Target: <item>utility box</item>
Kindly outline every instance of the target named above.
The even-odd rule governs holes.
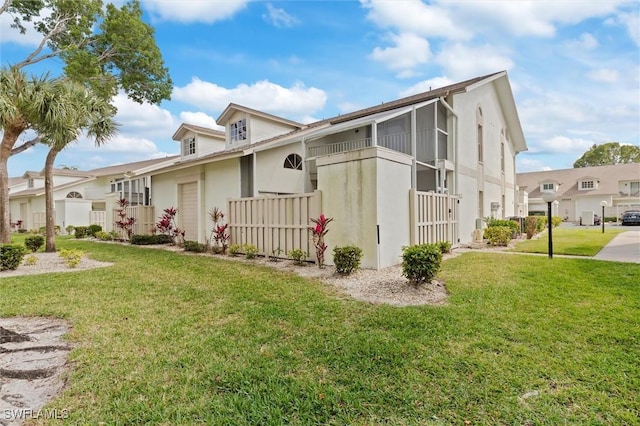
[[[581,223],[582,225],[593,226],[594,224],[594,212],[592,211],[583,211],[581,215]]]

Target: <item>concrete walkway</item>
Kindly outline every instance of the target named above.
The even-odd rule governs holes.
[[[594,259],[601,260],[640,263],[640,230],[635,230],[631,231],[627,231],[617,235],[617,236],[599,252],[594,257]]]

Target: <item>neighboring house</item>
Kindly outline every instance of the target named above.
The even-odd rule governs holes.
[[[174,162],[177,156],[159,159],[155,159],[101,168],[88,171],[78,171],[63,169],[54,169],[53,175],[55,222],[63,231],[68,225],[77,226],[86,226],[93,223],[99,224],[107,231],[113,230],[113,210],[119,198],[125,198],[133,206],[151,206],[150,191],[150,179],[142,177],[131,178],[129,174],[135,171],[144,171],[149,167]],[[45,205],[44,172],[36,172],[28,171],[20,178],[11,178],[9,188],[10,215],[12,224],[21,221],[22,229],[37,229],[45,225]]]
[[[600,215],[602,210],[601,201],[606,202],[605,215],[619,217],[625,210],[640,209],[640,164],[636,163],[614,165],[523,173],[517,174],[518,186],[528,192],[528,213],[547,212],[547,205],[542,199],[542,191],[555,191],[558,203],[552,208],[552,213],[561,217],[565,220],[579,222],[582,216],[591,217],[594,213]]]
[[[212,226],[207,213],[214,207],[222,208],[231,227],[232,243],[253,243],[265,254],[299,248],[312,252],[307,231],[311,219],[321,212],[335,219],[326,238],[328,244],[327,261],[331,262],[331,247],[353,244],[363,248],[363,267],[380,268],[400,263],[401,247],[416,243],[449,240],[455,244],[471,242],[484,216],[506,217],[516,215],[519,194],[516,186],[515,155],[527,148],[506,72],[499,72],[310,124],[303,124],[231,103],[216,121],[225,128],[224,132],[183,124],[172,137],[182,146],[180,158],[172,163],[131,172],[130,177],[149,178],[156,217],[169,207],[178,207],[178,225],[186,231],[186,239],[207,242]]]

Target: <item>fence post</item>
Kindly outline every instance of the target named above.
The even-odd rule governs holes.
[[[415,245],[417,238],[418,218],[417,209],[417,198],[418,196],[415,188],[411,188],[409,191],[409,207],[410,219],[410,245]]]

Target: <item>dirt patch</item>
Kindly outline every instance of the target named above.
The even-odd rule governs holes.
[[[68,324],[61,319],[17,317],[13,318],[0,318],[0,426],[18,425],[35,414],[51,399],[61,391],[64,385],[63,374],[67,369],[67,357],[71,348],[67,343],[62,341],[62,336],[68,332]]]

